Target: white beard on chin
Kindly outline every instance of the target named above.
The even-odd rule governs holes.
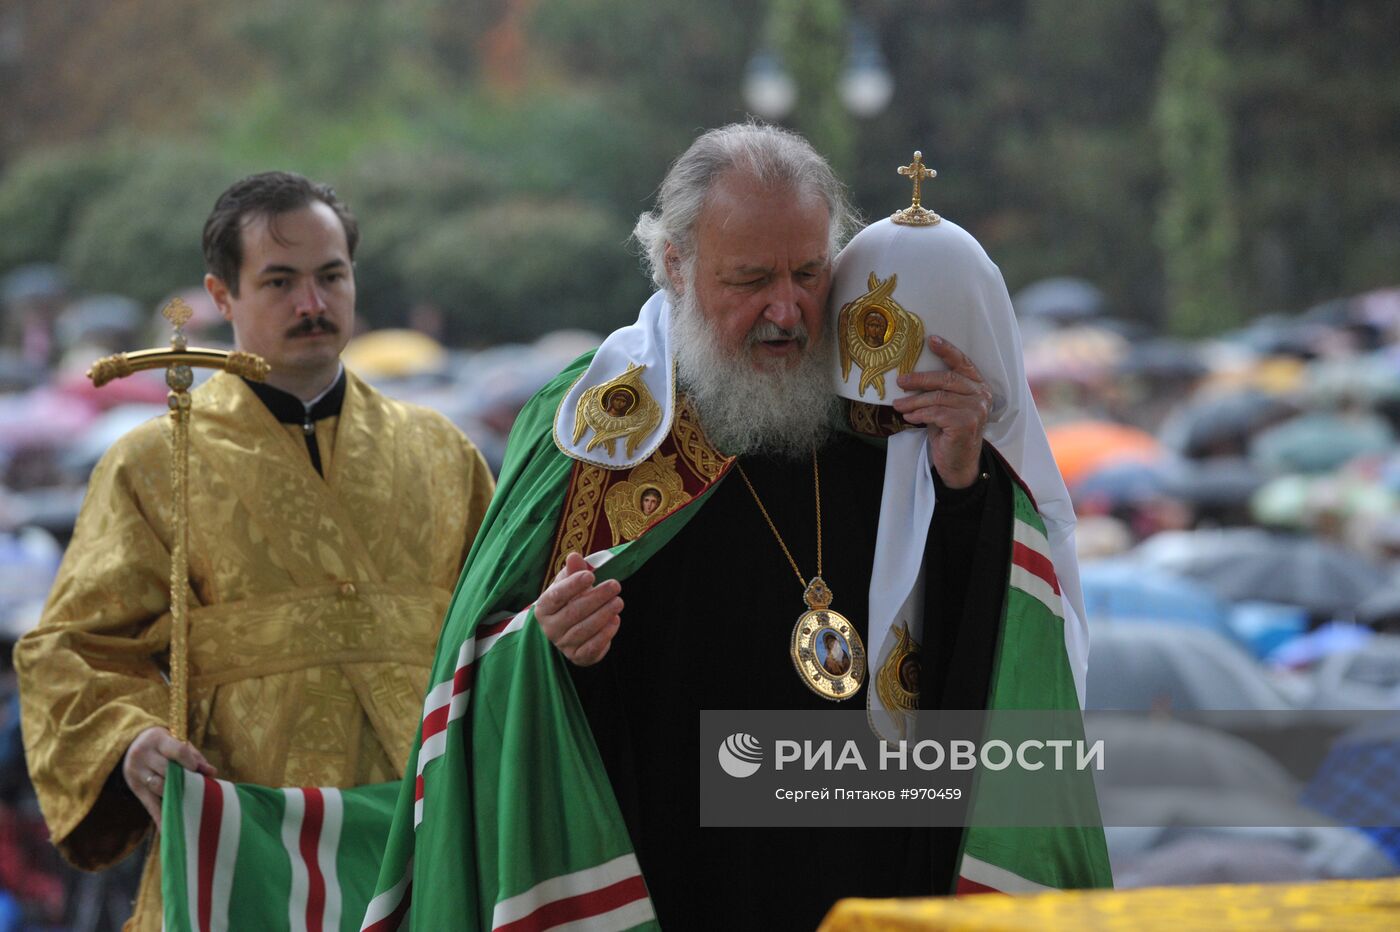
[[[801,321],[790,331],[761,319],[748,334],[743,353],[726,353],[698,306],[691,288],[674,303],[669,332],[676,358],[678,385],[694,405],[707,438],[727,455],[760,454],[804,460],[831,435],[838,402],[831,383],[831,341],[824,336],[811,343]],[[801,357],[795,368],[788,368],[784,360],[774,360],[774,368],[756,369],[750,351],[760,341],[795,337],[801,345]]]

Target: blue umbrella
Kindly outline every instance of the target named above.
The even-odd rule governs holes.
[[[1084,563],[1080,573],[1087,615],[1095,621],[1132,622],[1167,622],[1205,628],[1232,637],[1228,624],[1229,606],[1206,588],[1192,580],[1125,560],[1105,560]]]
[[[1278,666],[1299,668],[1309,666],[1334,653],[1363,649],[1366,643],[1375,637],[1375,632],[1355,624],[1331,622],[1312,631],[1287,640],[1269,653],[1266,660]]]
[[[1096,503],[1112,508],[1142,504],[1167,494],[1168,476],[1164,468],[1156,464],[1133,461],[1120,461],[1095,470],[1076,482],[1070,490],[1075,503]]]
[[[1400,770],[1400,730],[1393,715],[1382,719],[1370,718],[1338,739],[1305,789],[1302,798],[1303,803],[1343,823],[1359,828],[1387,853],[1396,865],[1400,865],[1400,785],[1394,777]]]

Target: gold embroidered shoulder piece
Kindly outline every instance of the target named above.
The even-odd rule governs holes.
[[[583,392],[578,403],[572,440],[576,445],[590,428],[595,432],[585,448],[585,453],[600,445],[604,446],[609,456],[614,455],[616,440],[626,438],[625,456],[632,456],[643,439],[656,429],[662,418],[662,409],[647,389],[641,377],[646,367],[631,363],[623,374]]]
[[[570,551],[586,555],[634,540],[701,494],[723,475],[734,459],[723,455],[708,442],[688,401],[679,395],[672,427],[655,452],[642,463],[631,469],[608,469],[575,459],[544,585],[559,571]]]
[[[900,374],[912,372],[923,349],[924,330],[922,320],[898,304],[892,296],[897,283],[897,274],[881,282],[873,272],[869,275],[867,293],[846,304],[839,313],[837,330],[843,381],[849,377],[853,360],[862,370],[857,390],[860,394],[873,385],[882,401],[885,397],[884,375],[897,368]]]

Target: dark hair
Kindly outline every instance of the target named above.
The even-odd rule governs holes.
[[[345,233],[349,255],[353,260],[359,236],[357,220],[329,185],[314,182],[299,174],[289,172],[273,171],[248,176],[232,185],[219,196],[203,228],[203,251],[206,271],[223,281],[233,295],[237,296],[243,255],[242,228],[251,218],[263,216],[271,219],[319,201],[332,209],[340,220]]]

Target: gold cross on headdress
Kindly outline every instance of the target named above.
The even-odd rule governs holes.
[[[922,180],[935,178],[938,172],[924,166],[921,151],[915,151],[911,164],[899,167],[896,172],[911,179],[913,186],[913,190],[911,206],[903,210],[895,212],[891,218],[894,223],[905,225],[922,226],[937,224],[941,218],[935,213],[923,207],[921,203]]]

